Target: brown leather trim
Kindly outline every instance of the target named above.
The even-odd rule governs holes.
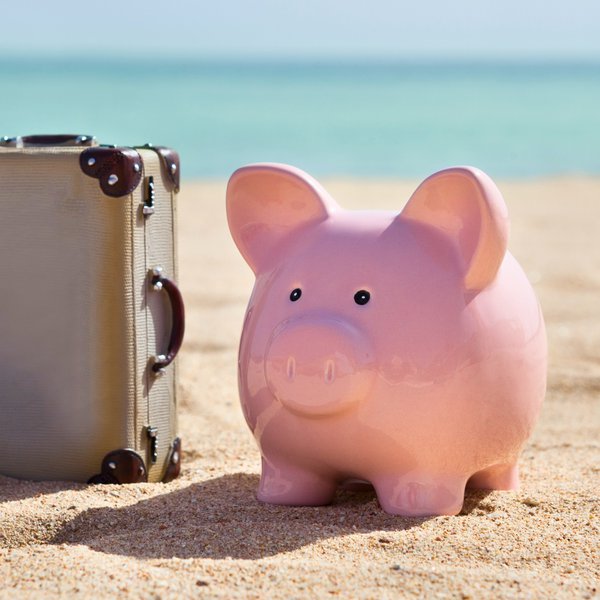
[[[88,147],[97,145],[95,137],[90,135],[70,134],[38,134],[33,135],[10,137],[0,137],[0,145],[5,146],[18,148],[35,147],[61,147],[65,146]]]
[[[164,484],[172,481],[180,475],[181,467],[181,440],[178,436],[173,442],[169,456],[167,468],[164,476],[162,480]]]
[[[131,194],[140,183],[142,176],[142,160],[138,152],[131,148],[116,148],[99,146],[86,149],[80,155],[80,166],[85,175],[99,179],[101,190],[107,195],[113,197],[121,197]]]
[[[22,136],[20,139],[24,147],[33,146],[92,146],[96,144],[94,136],[74,134],[38,134],[36,135]]]
[[[148,482],[148,475],[143,459],[133,450],[129,449],[120,449],[108,453],[103,459],[100,473],[91,477],[87,482],[91,484],[118,484]]]
[[[166,172],[167,177],[174,187],[174,192],[179,192],[180,188],[180,159],[179,155],[175,150],[161,146],[156,146],[154,149],[162,159],[164,168]]]
[[[165,176],[166,176],[166,181],[170,183],[176,193],[178,193],[180,189],[180,158],[178,153],[174,150],[170,148],[162,146],[155,146],[151,144],[146,144],[140,147],[151,150],[157,153],[161,160]]]

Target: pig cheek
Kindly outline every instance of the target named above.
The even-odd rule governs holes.
[[[253,293],[244,323],[239,352],[238,371],[239,393],[244,416],[251,430],[256,434],[260,419],[264,420],[266,414],[270,414],[273,406],[280,407],[274,400],[265,380],[264,368],[265,352],[270,335],[279,322],[268,305],[269,293],[265,294],[265,286],[257,286]]]
[[[459,372],[481,359],[472,338],[475,333],[475,325],[471,319],[447,320],[445,324],[429,328],[416,329],[407,328],[401,336],[389,337],[382,342],[380,355],[383,359],[380,366],[380,376],[390,386],[404,385],[414,389],[430,387],[448,382]]]
[[[257,415],[266,408],[265,401],[265,394],[260,391],[267,388],[262,376],[261,357],[256,352],[256,339],[257,311],[257,297],[260,297],[260,289],[254,288],[244,320],[238,355],[238,381],[239,395],[244,416],[249,427],[254,432],[257,425]]]

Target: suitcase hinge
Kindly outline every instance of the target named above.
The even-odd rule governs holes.
[[[156,463],[158,459],[157,441],[158,428],[153,426],[147,426],[146,429],[147,436],[150,442],[150,458],[152,463]]]
[[[155,213],[154,205],[155,199],[155,188],[153,175],[146,178],[145,193],[144,203],[142,211],[144,216],[147,217]]]

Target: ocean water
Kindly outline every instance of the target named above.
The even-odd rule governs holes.
[[[181,153],[183,177],[225,177],[242,164],[261,160],[292,163],[318,176],[422,177],[447,166],[464,163],[478,166],[494,177],[522,177],[568,173],[600,173],[600,64],[373,63],[343,64],[187,62],[152,60],[134,62],[33,59],[0,59],[0,135],[69,132],[95,134],[102,143],[133,145],[147,142],[172,146]]]

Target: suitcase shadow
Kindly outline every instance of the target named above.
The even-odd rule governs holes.
[[[61,481],[36,481],[17,479],[11,477],[0,475],[0,506],[2,503],[23,500],[30,498],[54,494],[67,490],[72,490],[85,489],[85,484]]]
[[[341,537],[358,533],[383,532],[378,543],[390,543],[385,537],[385,531],[398,531],[418,527],[428,519],[390,516],[382,511],[372,490],[356,492],[339,491],[333,504],[321,507],[298,507],[276,506],[259,503],[254,496],[259,482],[257,475],[240,473],[220,477],[160,495],[120,508],[105,507],[88,509],[63,525],[51,542],[57,544],[82,544],[100,552],[144,558],[214,558],[257,559],[291,551],[325,538]],[[468,492],[465,509],[470,513],[487,494],[483,492]]]

